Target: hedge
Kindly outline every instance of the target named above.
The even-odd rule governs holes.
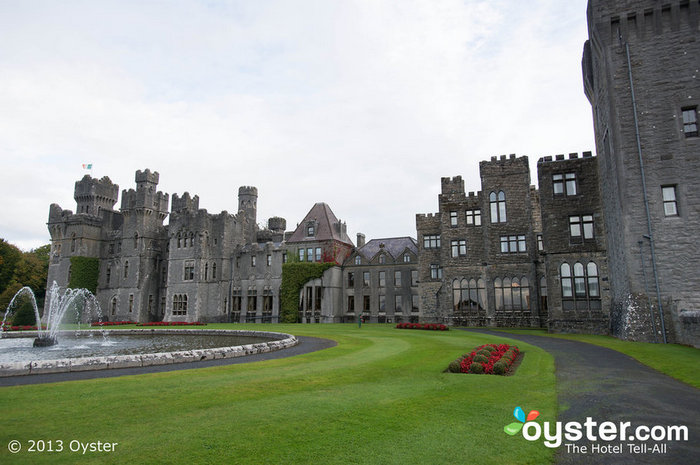
[[[84,288],[95,294],[97,289],[99,273],[99,258],[93,257],[73,256],[69,258],[71,263],[70,280],[68,286],[70,288],[77,289]]]

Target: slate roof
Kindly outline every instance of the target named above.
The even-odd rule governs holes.
[[[302,242],[311,242],[331,240],[336,240],[354,246],[354,244],[349,237],[340,222],[327,204],[321,202],[314,205],[297,227],[290,238],[286,241],[287,243]],[[306,237],[306,227],[308,222],[316,220],[317,228],[313,237]]]
[[[395,238],[391,238],[373,239],[367,242],[365,245],[358,249],[358,252],[365,258],[369,260],[373,258],[382,250],[389,253],[395,260],[408,249],[416,255],[418,254],[418,248],[417,241],[410,237],[397,237]],[[381,247],[382,243],[385,247]]]

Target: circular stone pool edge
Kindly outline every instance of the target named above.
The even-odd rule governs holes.
[[[270,337],[279,339],[271,341],[244,345],[170,352],[96,357],[87,357],[0,363],[0,377],[101,370],[144,367],[240,357],[276,351],[295,346],[300,342],[294,335],[284,333],[260,331],[240,330],[173,329],[127,329],[125,330],[110,330],[109,333],[115,335],[142,335],[146,334],[189,335],[193,334],[206,335]],[[37,332],[6,332],[2,337],[7,338],[37,337]],[[79,333],[87,335],[91,333],[101,335],[102,330],[86,330]],[[64,331],[60,333],[74,333],[74,331]]]

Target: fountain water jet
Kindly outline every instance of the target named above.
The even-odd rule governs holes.
[[[35,314],[37,329],[37,337],[34,342],[33,347],[48,347],[56,344],[59,326],[65,315],[71,308],[75,310],[76,321],[89,321],[95,316],[101,321],[101,309],[94,295],[88,289],[61,289],[55,280],[46,295],[48,303],[45,311],[43,324],[37,305],[35,296],[31,288],[25,286],[16,293],[8,306],[2,321],[2,331],[4,331],[5,321],[12,312],[15,303],[22,296],[29,297]]]

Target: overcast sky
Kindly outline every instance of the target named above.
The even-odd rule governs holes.
[[[499,154],[529,155],[534,185],[538,157],[594,149],[591,110],[582,90],[581,53],[586,36],[586,0],[540,0],[252,1],[68,1],[0,0],[0,160],[0,237],[26,250],[50,242],[46,223],[51,202],[74,211],[73,184],[85,175],[108,177],[122,189],[134,188],[134,171],[147,168],[160,173],[159,191],[200,195],[200,207],[213,213],[237,211],[237,189],[242,185],[258,186],[258,221],[274,216],[286,217],[288,229],[293,229],[315,202],[327,202],[339,218],[346,221],[351,238],[361,231],[369,238],[416,235],[415,214],[436,212],[441,177],[463,175],[467,192],[480,190],[478,162]],[[93,163],[92,171],[82,170],[82,163]]]

